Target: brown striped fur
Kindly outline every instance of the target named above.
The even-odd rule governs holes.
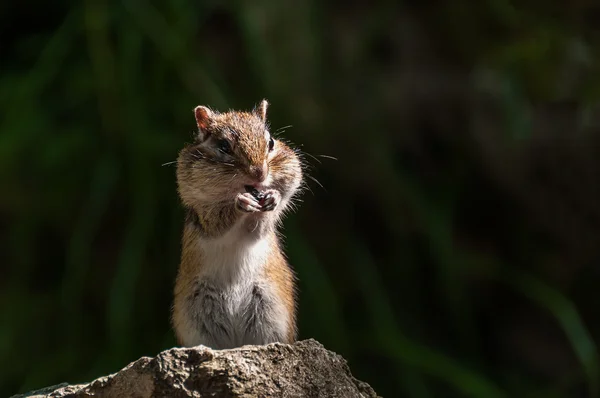
[[[199,130],[195,141],[182,149],[178,159],[177,177],[179,194],[187,213],[182,239],[181,261],[174,291],[173,324],[180,345],[198,344],[213,345],[217,348],[224,348],[249,341],[261,344],[276,341],[291,343],[296,339],[296,296],[295,277],[282,251],[277,234],[277,226],[299,190],[302,179],[301,163],[295,151],[279,140],[274,140],[273,150],[269,150],[270,135],[266,121],[267,102],[263,101],[254,111],[218,113],[206,107],[196,107],[195,114]],[[224,316],[224,326],[215,324],[221,319],[212,315],[205,317],[203,309],[209,301],[227,294],[232,287],[236,287],[235,298],[246,305],[237,316],[251,308],[265,308],[275,314],[285,314],[286,335],[244,332],[255,338],[220,341],[221,336],[204,331],[217,326],[223,328],[223,335],[242,333],[238,330],[228,330],[230,319]],[[272,193],[276,206],[272,210],[263,205],[259,211],[241,210],[238,201],[240,195],[248,195],[245,189],[248,184]],[[221,249],[227,258],[226,265],[215,268],[215,255]],[[229,147],[226,152],[220,151],[222,140],[227,140]],[[244,290],[244,278],[251,278],[251,288]],[[265,318],[255,325],[269,324],[270,318]],[[259,312],[251,319],[265,315]],[[240,298],[246,293],[254,296]]]

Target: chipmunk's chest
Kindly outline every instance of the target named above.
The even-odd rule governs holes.
[[[210,309],[215,315],[217,310],[222,316],[227,318],[228,322],[236,326],[244,322],[244,317],[249,311],[261,280],[264,279],[264,268],[269,249],[266,241],[259,241],[248,244],[226,241],[206,244],[203,248],[201,259],[202,263],[201,270],[197,278],[197,289],[195,293],[199,298],[204,292],[204,302],[208,299],[213,301],[215,308]]]
[[[182,328],[182,339],[185,345],[194,345],[203,344],[216,349],[231,348],[247,344],[262,344],[273,341],[280,341],[287,332],[287,312],[277,294],[277,289],[266,275],[265,268],[269,247],[267,242],[257,241],[250,246],[222,245],[208,244],[202,248],[200,271],[189,289],[185,299],[186,327]]]
[[[218,310],[229,325],[236,329],[242,328],[247,322],[247,317],[255,306],[256,296],[259,290],[259,281],[253,278],[251,279],[225,285],[219,284],[214,284],[209,281],[201,281],[199,284],[199,296],[203,289],[205,297],[203,305],[207,306],[207,294],[213,301],[214,307],[211,312],[216,315]]]
[[[258,293],[257,286],[254,281],[247,281],[231,284],[225,286],[210,280],[200,280],[195,289],[191,305],[192,311],[196,313],[199,329],[203,332],[219,337],[219,346],[235,346],[240,344],[252,314],[256,309],[256,300],[254,296]]]

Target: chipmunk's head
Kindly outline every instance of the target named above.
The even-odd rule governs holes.
[[[284,196],[292,196],[300,184],[302,177],[301,165],[296,153],[285,144],[271,136],[266,119],[268,102],[264,100],[251,112],[232,111],[221,113],[212,110],[205,106],[198,106],[194,110],[198,131],[192,144],[188,145],[180,152],[178,160],[178,182],[180,195],[184,204],[194,206],[203,204],[208,201],[217,202],[233,201],[238,193],[253,189],[259,191],[270,189],[277,189]]]

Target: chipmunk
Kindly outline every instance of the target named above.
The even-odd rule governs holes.
[[[172,322],[179,343],[184,346],[204,345],[216,349],[232,348],[244,345],[277,342],[290,343],[296,340],[296,294],[295,277],[282,251],[277,232],[282,217],[300,190],[303,178],[301,161],[297,153],[284,143],[271,136],[266,118],[268,103],[265,99],[251,112],[230,111],[222,114],[202,105],[194,109],[198,132],[193,143],[186,146],[180,151],[177,162],[178,193],[186,212],[182,241],[181,261],[175,286]]]

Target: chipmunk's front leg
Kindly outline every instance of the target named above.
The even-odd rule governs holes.
[[[270,189],[265,192],[264,197],[262,203],[261,211],[265,212],[275,210],[281,201],[281,195],[278,191],[273,189]]]

